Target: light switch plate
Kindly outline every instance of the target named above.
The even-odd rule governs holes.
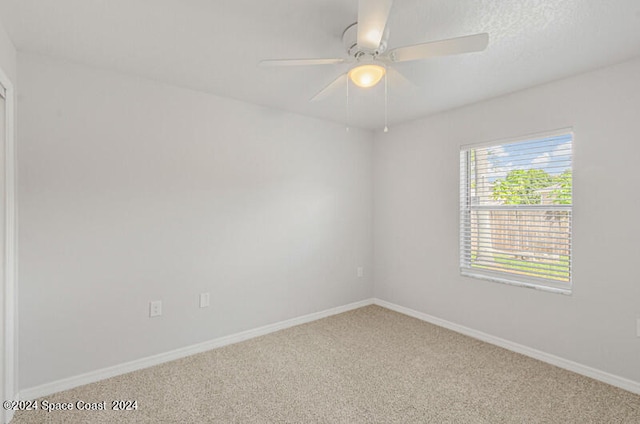
[[[210,293],[203,293],[201,294],[200,295],[200,308],[210,307]]]

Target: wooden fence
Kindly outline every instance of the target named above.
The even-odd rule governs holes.
[[[491,249],[513,254],[527,256],[556,258],[570,255],[570,242],[569,238],[571,222],[570,211],[557,210],[547,211],[530,210],[526,211],[510,210],[491,210],[489,214],[488,225],[486,229],[490,239]]]

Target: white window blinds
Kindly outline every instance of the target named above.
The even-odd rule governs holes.
[[[569,292],[571,288],[572,153],[573,136],[570,132],[512,142],[505,142],[479,146],[469,146],[461,148],[460,159],[460,266],[463,275],[489,279],[510,283],[551,289],[562,292]]]

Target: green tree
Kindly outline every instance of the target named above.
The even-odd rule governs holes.
[[[546,171],[539,169],[528,169],[524,170],[513,170],[509,172],[505,179],[499,179],[494,182],[493,189],[493,196],[494,200],[500,200],[505,204],[512,205],[523,204],[532,205],[541,203],[541,195],[536,191],[550,186],[554,184],[554,179]]]
[[[572,204],[572,170],[566,170],[560,175],[554,178],[554,184],[559,187],[553,191],[554,201],[555,204]]]

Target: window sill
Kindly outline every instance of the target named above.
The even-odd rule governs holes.
[[[465,269],[460,270],[462,276],[485,280],[515,286],[529,288],[548,292],[566,295],[572,295],[572,289],[570,288],[553,287],[544,285],[538,283],[514,280],[497,276],[493,276],[476,273]]]

